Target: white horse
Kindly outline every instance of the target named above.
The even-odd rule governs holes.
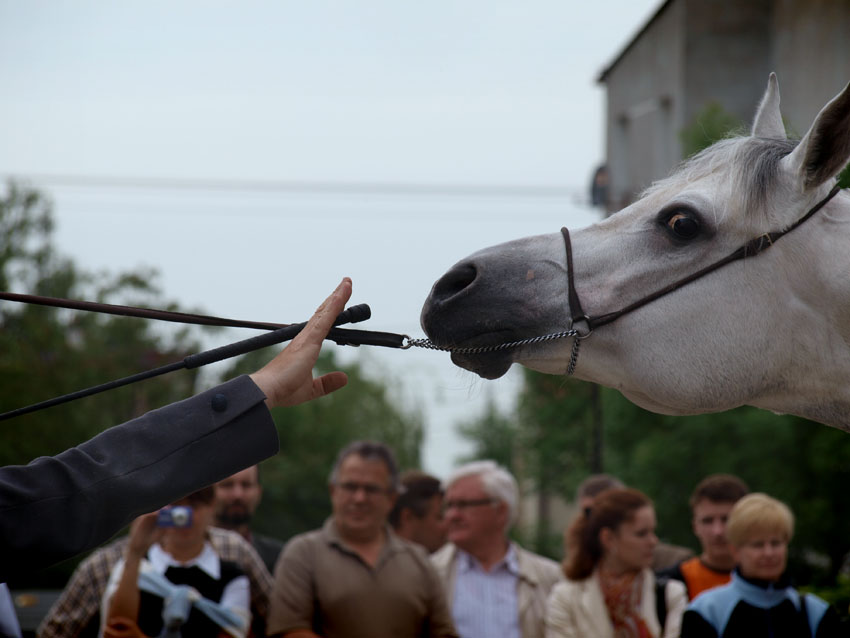
[[[843,191],[828,199],[838,174],[850,159],[850,86],[826,105],[800,143],[787,140],[780,113],[777,77],[772,74],[749,136],[721,141],[683,163],[673,175],[653,185],[639,201],[599,223],[573,233],[571,240],[575,295],[570,309],[565,239],[558,233],[521,239],[479,251],[454,266],[434,286],[422,310],[422,327],[436,345],[454,347],[488,346],[566,330],[574,315],[588,315],[589,321],[576,317],[576,328],[583,337],[573,373],[578,378],[615,388],[640,407],[664,414],[694,414],[726,410],[745,404],[800,416],[850,431],[850,195]],[[452,353],[453,362],[486,378],[499,378],[515,362],[542,372],[564,375],[570,362],[572,337],[481,354]],[[712,265],[737,250],[747,256],[711,271]],[[791,228],[820,203],[821,207],[784,237],[769,233]],[[668,286],[675,289],[631,310],[627,309]],[[628,312],[603,325],[612,312],[626,308]],[[689,283],[680,280],[709,269]]]

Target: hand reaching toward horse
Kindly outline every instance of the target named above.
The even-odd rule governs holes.
[[[312,373],[324,340],[339,313],[343,310],[352,293],[352,281],[345,277],[335,290],[318,308],[303,330],[272,360],[265,366],[250,376],[267,397],[268,407],[293,406],[326,395],[346,385],[347,377],[342,371],[331,372],[314,379]]]

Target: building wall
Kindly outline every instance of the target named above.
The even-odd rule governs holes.
[[[681,110],[684,103],[681,80],[684,42],[682,29],[683,5],[677,1],[668,4],[613,68],[605,81],[607,88],[607,154],[610,177],[609,210],[618,210],[658,177],[657,168],[662,165],[671,166],[681,154],[678,137],[675,133],[681,126]]]
[[[820,109],[850,81],[850,0],[776,0],[771,26],[772,36],[772,58],[779,80],[783,115],[790,130],[800,136],[806,132]]]
[[[768,73],[776,70],[780,84],[783,115],[793,134],[803,135],[823,105],[850,81],[850,0],[668,0],[660,5],[659,11],[600,78],[607,90],[607,156],[610,184],[608,211],[613,212],[631,203],[646,186],[667,175],[682,158],[680,132],[695,122],[701,111],[714,101],[749,127],[767,83]]]
[[[773,0],[679,0],[686,5],[684,24],[685,35],[685,71],[683,75],[686,100],[684,111],[684,126],[694,123],[700,112],[713,102],[721,104],[723,108],[745,123],[751,123],[755,109],[763,93],[771,67],[770,60],[770,22]]]

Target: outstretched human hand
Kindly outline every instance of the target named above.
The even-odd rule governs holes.
[[[320,353],[322,342],[332,326],[335,319],[344,308],[352,293],[352,281],[346,277],[316,311],[303,330],[273,359],[265,366],[250,376],[267,397],[266,402],[269,407],[292,406],[326,395],[346,385],[348,379],[344,372],[331,372],[314,379],[311,373]]]

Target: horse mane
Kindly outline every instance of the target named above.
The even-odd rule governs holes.
[[[666,190],[681,190],[683,183],[690,183],[714,175],[720,176],[728,186],[728,204],[726,209],[714,211],[721,217],[731,214],[737,214],[749,218],[753,223],[774,222],[769,215],[770,196],[779,186],[780,171],[779,166],[782,159],[792,152],[799,142],[799,140],[774,139],[746,136],[735,136],[720,141],[681,162],[671,175],[652,184],[641,196],[647,196]]]

